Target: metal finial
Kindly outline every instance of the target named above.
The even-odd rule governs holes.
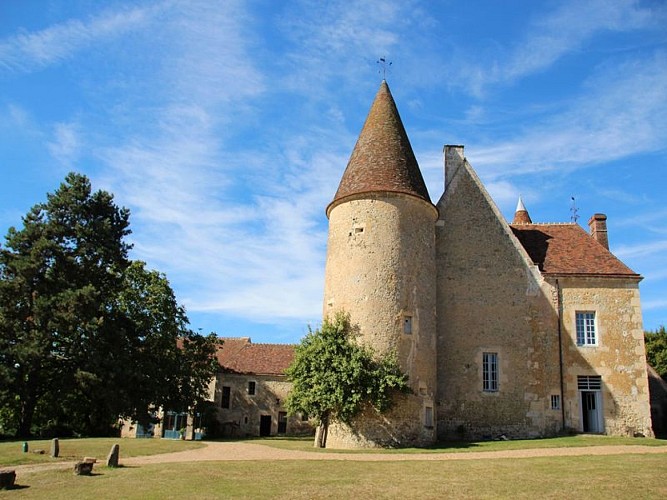
[[[571,198],[572,204],[570,209],[571,215],[571,221],[575,223],[578,221],[579,217],[578,213],[578,209],[576,205],[575,198],[573,195]]]
[[[390,62],[387,61],[386,57],[381,57],[380,59],[375,62],[380,66],[380,68],[377,73],[381,73],[383,76],[383,80],[386,80],[386,74],[392,64],[391,60]]]

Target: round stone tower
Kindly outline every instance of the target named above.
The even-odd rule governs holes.
[[[324,315],[331,317],[338,311],[349,312],[352,324],[359,328],[359,341],[371,347],[379,355],[396,352],[402,370],[407,373],[413,393],[397,395],[392,410],[379,416],[372,410],[364,412],[349,425],[331,422],[326,447],[342,448],[386,446],[425,446],[435,442],[436,346],[435,321],[435,226],[437,210],[431,202],[414,154],[387,83],[383,81],[373,103],[334,198],[327,208],[329,227],[325,278]]]

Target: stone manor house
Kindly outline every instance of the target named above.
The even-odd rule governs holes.
[[[326,445],[334,447],[427,445],[444,438],[533,437],[554,435],[564,431],[652,436],[647,370],[638,284],[642,278],[609,252],[605,215],[595,214],[589,220],[589,234],[576,223],[535,223],[520,200],[513,222],[506,221],[464,155],[464,146],[445,146],[444,192],[435,205],[431,200],[387,83],[382,81],[332,202],[326,208],[329,224],[324,300],[324,315],[343,309],[359,327],[361,340],[380,353],[396,351],[403,370],[409,375],[413,394],[401,397],[391,413],[380,416],[369,410],[350,425],[333,424]]]
[[[349,425],[333,422],[328,432],[327,447],[426,446],[440,439],[467,439],[537,437],[576,432],[629,436],[653,436],[638,284],[642,278],[609,252],[605,215],[592,215],[588,233],[576,223],[534,223],[520,199],[513,222],[506,221],[464,155],[464,146],[445,146],[444,192],[435,204],[431,200],[387,82],[382,82],[332,202],[325,211],[329,220],[323,315],[346,311],[360,331],[359,339],[380,354],[396,351],[401,368],[408,374],[413,394],[399,396],[392,410],[382,416],[368,409]],[[283,373],[293,358],[293,346],[252,344],[249,339],[227,339],[218,356],[222,369],[211,385],[211,397],[219,409],[219,418],[227,435],[261,435],[308,432],[306,417],[288,417],[282,404],[290,386]]]

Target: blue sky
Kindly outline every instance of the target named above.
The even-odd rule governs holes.
[[[194,328],[229,336],[251,336],[255,342],[294,342],[320,321],[327,226],[324,210],[334,193],[381,79],[376,62],[382,55],[392,62],[387,78],[434,202],[443,192],[442,145],[463,143],[467,157],[506,217],[511,218],[520,193],[535,222],[569,222],[573,195],[583,227],[594,212],[607,213],[611,250],[644,278],[640,286],[646,329],[667,323],[667,48],[667,4],[663,1],[365,1],[105,0],[0,0],[0,232],[21,224],[21,216],[57,187],[69,170],[88,174],[95,188],[113,192],[117,203],[131,209],[133,256],[166,273]]]

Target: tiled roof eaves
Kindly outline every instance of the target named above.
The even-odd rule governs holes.
[[[328,218],[333,208],[343,203],[359,199],[374,198],[384,195],[397,195],[408,196],[419,200],[427,204],[433,208],[435,217],[437,218],[439,214],[437,207],[429,200],[424,199],[422,196],[414,194],[415,192],[398,190],[384,190],[380,191],[376,190],[369,190],[360,192],[353,193],[343,197],[335,199],[326,207],[326,215]]]
[[[579,277],[584,278],[597,277],[604,278],[627,279],[640,281],[644,279],[642,275],[634,273],[622,274],[617,273],[613,274],[599,273],[577,273],[555,272],[542,272],[542,275],[546,277],[552,277],[556,278],[561,277]]]

